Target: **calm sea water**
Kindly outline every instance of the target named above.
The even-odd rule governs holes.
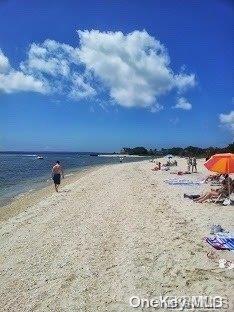
[[[36,189],[51,183],[51,167],[58,159],[64,168],[65,174],[72,174],[72,172],[83,171],[89,167],[94,166],[115,163],[119,163],[119,158],[115,157],[109,157],[91,156],[86,153],[41,153],[38,155],[43,156],[43,160],[37,159],[38,153],[0,153],[0,205],[6,204],[11,199],[23,192]],[[125,157],[124,162],[140,161],[140,159],[136,157],[132,158]]]

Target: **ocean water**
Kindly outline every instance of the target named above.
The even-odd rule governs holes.
[[[4,205],[13,198],[24,192],[28,192],[47,185],[51,184],[51,169],[57,160],[59,160],[64,169],[66,175],[79,171],[83,171],[90,167],[101,165],[119,163],[120,165],[119,157],[110,157],[92,156],[88,153],[37,153],[31,152],[29,153],[0,153],[0,205]],[[138,161],[145,158],[133,157],[129,158],[125,157],[123,162],[127,162]],[[37,159],[38,154],[44,158],[42,159]]]

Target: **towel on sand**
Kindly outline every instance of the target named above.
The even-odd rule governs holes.
[[[216,236],[215,238],[211,238],[207,237],[205,238],[206,242],[210,244],[213,247],[218,250],[234,250],[234,237],[222,237]]]
[[[199,185],[203,184],[203,181],[194,181],[186,179],[168,179],[170,180],[165,180],[164,182],[169,184],[170,185]]]

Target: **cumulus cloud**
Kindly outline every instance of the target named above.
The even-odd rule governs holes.
[[[187,75],[183,73],[174,74],[170,66],[170,58],[164,46],[157,40],[145,31],[135,31],[125,35],[121,32],[100,32],[96,30],[90,31],[78,31],[80,41],[79,58],[85,65],[88,70],[92,71],[97,78],[99,78],[110,91],[110,96],[119,104],[123,106],[130,107],[134,106],[147,107],[155,106],[157,102],[158,97],[168,92],[174,88],[180,91],[195,85],[195,77],[193,74]]]
[[[221,113],[219,116],[220,123],[229,129],[234,132],[234,111],[229,112],[231,113],[225,114]]]
[[[173,107],[175,108],[185,110],[191,110],[192,108],[192,104],[187,101],[189,100],[185,99],[187,98],[181,97],[177,99],[177,102],[175,106]]]
[[[6,72],[9,68],[10,66],[8,58],[4,55],[1,49],[0,50],[0,73],[2,73]]]
[[[33,77],[32,76],[23,74],[22,72],[12,70],[7,74],[0,74],[0,90],[5,91],[3,92],[9,93],[23,91],[30,91],[42,93],[47,93],[47,87],[42,81],[38,80]]]
[[[114,101],[117,104],[126,107],[148,107],[153,113],[162,109],[159,97],[173,90],[182,93],[188,88],[195,86],[195,74],[185,74],[184,69],[180,72],[174,73],[170,65],[170,58],[164,45],[144,31],[137,31],[127,34],[120,32],[101,32],[97,30],[78,31],[79,41],[79,46],[75,47],[48,39],[41,43],[32,43],[29,47],[26,60],[20,62],[20,72],[9,68],[9,60],[0,52],[0,74],[5,75],[0,78],[0,90],[11,92],[19,90],[53,93],[59,93],[75,100],[83,98],[96,96],[98,98],[100,92],[104,92],[109,95],[110,103]],[[12,83],[14,87],[8,87],[11,79]]]
[[[30,45],[27,60],[21,63],[20,67],[23,72],[31,74],[36,77],[45,79],[50,86],[51,93],[61,93],[73,99],[77,100],[95,95],[96,93],[94,89],[87,80],[85,72],[81,67],[78,54],[78,49],[66,44],[47,39],[41,44],[34,43]]]
[[[82,76],[75,74],[74,74],[72,78],[72,86],[71,90],[69,94],[71,98],[76,99],[85,98],[90,96],[94,96],[96,93],[96,91],[87,83],[85,83],[84,79]]]
[[[54,76],[63,76],[67,77],[70,73],[70,64],[78,62],[78,59],[76,49],[66,44],[55,42],[57,41],[47,39],[41,44],[37,44],[35,43],[31,44],[28,53],[28,57],[26,61],[21,63],[20,67],[23,71],[31,73],[42,73]]]
[[[7,93],[17,92],[22,91],[32,91],[42,93],[46,93],[48,88],[44,82],[33,77],[34,76],[24,74],[23,72],[15,70],[11,67],[8,59],[3,53],[0,49],[0,91]]]

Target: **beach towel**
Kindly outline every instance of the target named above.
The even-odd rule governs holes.
[[[219,238],[230,238],[234,239],[234,233],[231,232],[231,233],[228,231],[223,231],[225,232],[221,232],[215,233],[215,236]]]
[[[186,179],[168,179],[170,180],[165,180],[164,182],[169,184],[170,185],[192,185],[192,186],[196,185],[196,186],[200,185],[204,183],[203,181],[194,181]]]
[[[206,242],[210,244],[213,247],[218,250],[234,250],[234,237],[223,237],[217,236],[214,238],[205,237]]]

